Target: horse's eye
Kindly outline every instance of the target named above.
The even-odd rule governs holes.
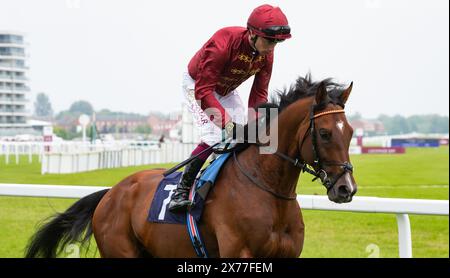
[[[320,129],[319,132],[320,135],[323,140],[325,140],[329,141],[331,139],[331,135],[332,135],[330,131],[326,129]]]

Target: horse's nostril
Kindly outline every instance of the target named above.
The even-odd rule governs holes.
[[[350,194],[350,190],[346,187],[348,186],[343,185],[339,187],[338,190],[338,195],[342,197],[348,197]]]

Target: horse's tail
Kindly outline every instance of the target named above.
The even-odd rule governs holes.
[[[94,212],[99,202],[108,191],[110,189],[105,189],[86,196],[79,200],[63,213],[58,213],[52,217],[50,221],[41,226],[37,232],[31,237],[25,251],[25,258],[42,257],[48,258],[52,257],[56,257],[57,253],[65,247],[68,243],[76,241],[83,243],[86,243],[90,238],[93,232],[91,222]]]

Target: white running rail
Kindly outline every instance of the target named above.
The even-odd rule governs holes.
[[[431,215],[438,215],[449,216],[449,200],[404,199],[390,198],[366,197],[355,197],[351,203],[341,204],[330,202],[326,196],[308,195],[298,195],[297,199],[302,209],[317,210],[345,211],[350,212],[379,213],[396,214],[398,226],[399,250],[399,256],[402,258],[412,258],[412,245],[410,224],[408,214]],[[0,184],[0,195],[11,196],[45,197],[66,198],[80,198],[100,190],[109,188],[111,187],[88,186],[50,185],[28,184]]]

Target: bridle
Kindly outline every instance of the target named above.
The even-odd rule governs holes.
[[[327,193],[344,174],[353,172],[353,167],[351,163],[346,161],[341,163],[342,162],[325,161],[320,158],[317,145],[317,134],[315,124],[315,119],[323,116],[332,114],[345,113],[344,109],[331,110],[315,114],[314,115],[315,107],[314,104],[311,109],[309,120],[309,126],[304,135],[298,152],[301,153],[303,144],[308,136],[308,131],[312,138],[313,165],[309,165],[305,160],[300,157],[294,159],[283,153],[276,151],[274,154],[289,162],[294,166],[301,169],[302,172],[306,172],[314,176],[313,182],[319,178],[327,190]],[[296,200],[296,196],[286,196],[278,193],[247,173],[240,164],[236,156],[236,152],[233,153],[235,162],[242,173],[256,185],[260,188],[270,193],[278,198],[286,200]],[[339,166],[342,168],[342,172],[335,178],[331,178],[323,167],[324,166]]]
[[[316,114],[314,114],[314,106],[313,106],[310,113],[310,123],[309,127],[306,132],[300,145],[299,152],[301,152],[301,150],[309,131],[309,133],[312,137],[313,165],[310,166],[305,160],[300,157],[295,159],[293,159],[286,155],[280,152],[275,152],[275,154],[284,159],[292,163],[296,167],[300,168],[303,172],[307,172],[315,177],[313,181],[320,179],[323,185],[324,185],[328,192],[342,176],[346,173],[353,173],[353,167],[351,163],[346,161],[342,163],[338,162],[329,161],[325,161],[321,159],[318,151],[317,142],[317,134],[314,120],[320,117],[327,115],[341,113],[345,113],[345,109],[331,110],[327,111]],[[330,178],[323,166],[339,166],[344,170],[335,178]]]

